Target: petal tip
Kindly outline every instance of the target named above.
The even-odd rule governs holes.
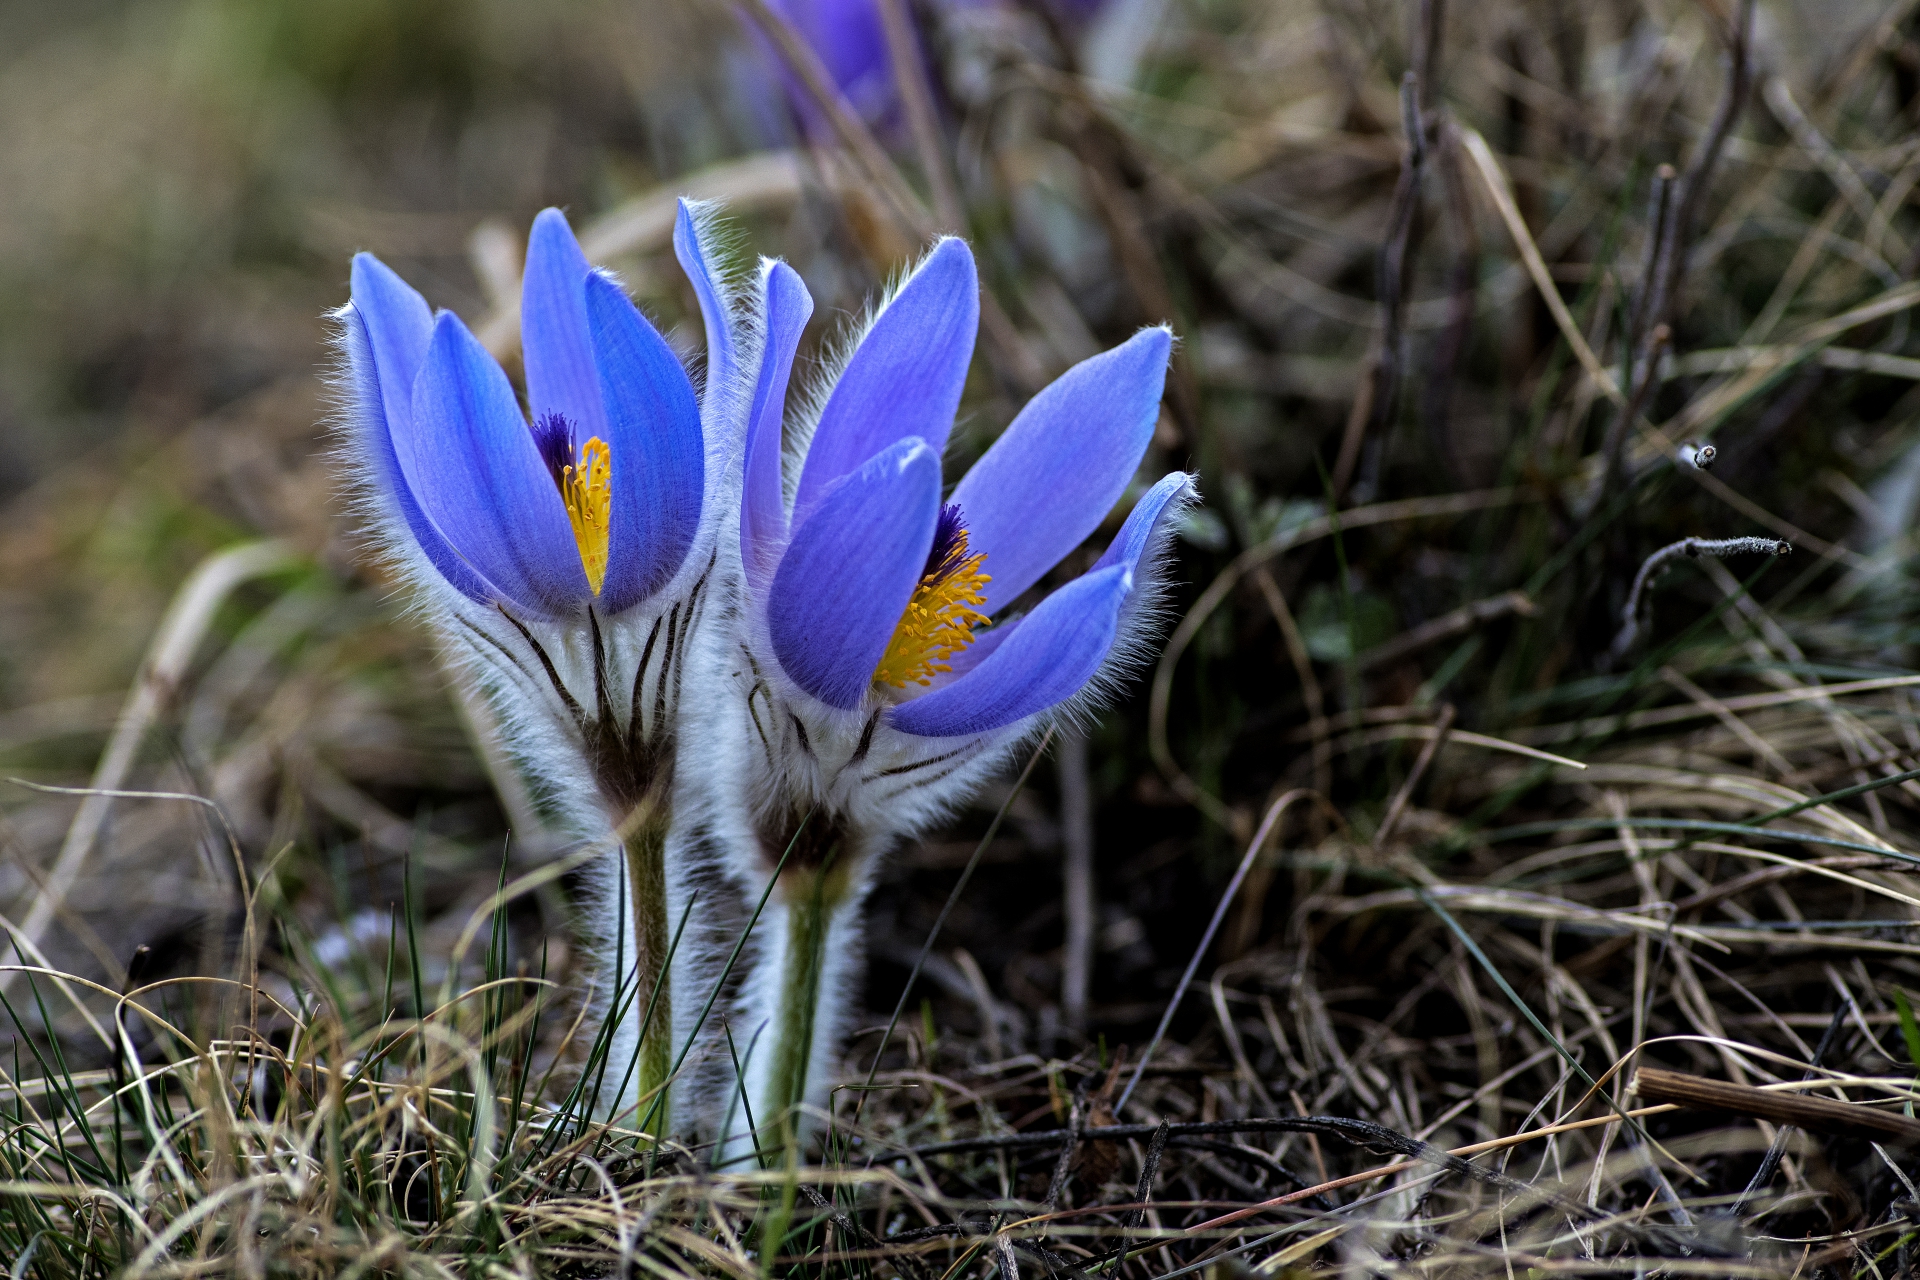
[[[559,207],[548,207],[535,216],[529,230],[526,254],[525,280],[532,280],[539,271],[542,260],[549,260],[564,269],[582,271],[588,268],[584,253],[564,212]]]
[[[963,262],[970,266],[974,265],[974,259],[968,242],[958,235],[945,235],[938,238],[928,256],[927,261],[957,264]]]
[[[365,294],[374,289],[389,288],[400,288],[411,289],[400,276],[375,255],[367,250],[354,253],[350,267],[350,288],[355,295]]]

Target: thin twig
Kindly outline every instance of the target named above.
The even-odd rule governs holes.
[[[1738,1199],[1727,1210],[1727,1217],[1738,1219],[1746,1206],[1770,1183],[1783,1157],[1790,1134],[1790,1126],[1781,1126],[1759,1166]],[[1827,1028],[1809,1060],[1808,1069],[1803,1076],[1803,1082],[1815,1079],[1836,1041],[1850,1005],[1843,1001],[1837,1005]]]
[[[1406,151],[1389,209],[1387,234],[1377,264],[1377,290],[1382,310],[1382,358],[1380,366],[1380,388],[1375,394],[1373,410],[1376,423],[1385,423],[1392,413],[1404,359],[1404,300],[1412,268],[1413,235],[1419,207],[1420,184],[1426,161],[1426,127],[1420,107],[1420,86],[1417,75],[1410,70],[1401,80],[1400,103]]]
[[[934,212],[944,230],[958,234],[965,231],[965,214],[946,158],[948,150],[941,137],[925,66],[904,0],[876,0],[894,73],[895,84],[930,192]]]
[[[1153,1036],[1141,1056],[1127,1085],[1113,1109],[1116,1115],[1123,1114],[1125,1106],[1141,1079],[1152,1055],[1165,1034],[1177,1008],[1210,946],[1239,888],[1286,810],[1296,801],[1310,797],[1315,793],[1295,788],[1273,802],[1255,833],[1235,873],[1221,897],[1205,931],[1169,1001]]]
[[[1512,590],[1461,606],[1360,654],[1354,664],[1357,671],[1363,672],[1394,664],[1431,645],[1465,632],[1484,623],[1511,613],[1524,617],[1533,617],[1538,609],[1524,591]]]
[[[1067,1183],[1079,1144],[1077,1134],[1084,1129],[1088,1111],[1087,1086],[1092,1077],[1085,1077],[1076,1089],[1069,1113],[1069,1129],[1073,1136],[1063,1146],[1052,1173],[1043,1204],[1045,1213],[1051,1213],[1057,1208]]]
[[[1672,195],[1678,172],[1671,164],[1663,163],[1655,168],[1649,199],[1644,255],[1633,305],[1629,318],[1625,356],[1630,363],[1623,374],[1623,382],[1631,387],[1641,375],[1636,367],[1649,322],[1648,315],[1655,290],[1655,279],[1661,263],[1664,243],[1672,223]]]
[[[754,22],[771,41],[790,70],[798,78],[841,145],[890,206],[894,215],[916,239],[932,231],[926,210],[903,180],[872,134],[850,108],[814,49],[783,14],[766,0],[739,0]]]
[[[1862,1104],[1837,1101],[1742,1085],[1657,1068],[1641,1067],[1636,1075],[1632,1091],[1649,1100],[1764,1119],[1832,1136],[1864,1137],[1920,1147],[1920,1121]]]
[[[1124,1221],[1128,1233],[1138,1231],[1144,1222],[1150,1206],[1150,1198],[1160,1161],[1168,1139],[1171,1122],[1163,1119],[1154,1130],[1143,1161],[1134,1199],[1135,1206]],[[1130,1236],[1123,1236],[1117,1260],[1113,1268],[1115,1275],[1122,1274],[1132,1241]]]
[[[1643,601],[1657,575],[1679,558],[1715,557],[1720,558],[1752,554],[1775,556],[1790,554],[1793,545],[1783,540],[1748,536],[1723,539],[1689,537],[1668,545],[1648,556],[1637,572],[1622,613],[1622,627],[1609,650],[1615,662],[1624,657],[1636,642],[1643,626],[1642,613]]]
[[[1093,807],[1087,757],[1087,742],[1084,730],[1070,728],[1062,734],[1056,761],[1060,790],[1060,816],[1063,852],[1063,908],[1065,928],[1061,985],[1062,1015],[1068,1028],[1084,1031],[1093,961],[1095,912]]]
[[[1381,332],[1371,394],[1367,397],[1369,426],[1378,440],[1392,424],[1406,363],[1405,300],[1412,267],[1420,190],[1427,152],[1418,74],[1410,70],[1402,78],[1399,98],[1406,146],[1399,176],[1389,207],[1386,233],[1376,265],[1376,288],[1381,314]],[[1333,478],[1333,500],[1337,503],[1344,497],[1358,453],[1358,443],[1344,440]]]
[[[1671,324],[1687,256],[1688,240],[1700,213],[1713,172],[1730,132],[1744,109],[1752,78],[1751,39],[1754,9],[1753,0],[1741,0],[1730,32],[1727,82],[1711,124],[1672,197],[1673,207],[1668,227],[1658,241],[1659,250],[1643,317],[1648,333],[1661,324]]]
[[[1433,734],[1423,745],[1407,777],[1392,799],[1372,842],[1376,849],[1384,846],[1398,823],[1413,792],[1451,731],[1457,710],[1451,703],[1443,707],[1434,727]]]
[[[1454,391],[1471,342],[1479,287],[1481,244],[1465,174],[1458,127],[1449,113],[1441,117],[1436,133],[1440,173],[1448,212],[1448,220],[1456,245],[1448,281],[1448,304],[1451,311],[1431,356],[1423,409],[1432,444],[1447,462],[1458,484],[1467,483],[1452,435]],[[1442,0],[1433,0],[1437,11]]]

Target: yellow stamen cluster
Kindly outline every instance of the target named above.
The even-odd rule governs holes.
[[[951,671],[948,660],[973,642],[973,629],[989,621],[976,607],[985,604],[983,590],[991,577],[979,571],[987,553],[969,554],[967,535],[962,529],[940,562],[921,578],[875,672],[874,682],[901,689],[910,684],[930,685],[934,675]]]
[[[598,436],[589,439],[581,449],[578,463],[563,466],[558,482],[588,582],[595,596],[600,594],[609,559],[611,492],[610,480],[611,470],[610,449]]]

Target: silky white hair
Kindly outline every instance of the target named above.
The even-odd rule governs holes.
[[[626,1014],[610,1034],[608,1082],[628,1081],[599,1101],[602,1114],[618,1115],[635,1105],[633,1061],[649,992],[632,997],[634,943],[630,887],[612,810],[583,735],[582,713],[598,722],[608,714],[618,732],[665,745],[685,743],[680,700],[711,684],[715,649],[727,645],[738,589],[737,521],[740,445],[762,338],[741,277],[724,271],[724,234],[713,206],[686,204],[699,249],[710,265],[721,325],[735,352],[733,368],[694,361],[704,452],[700,518],[686,556],[668,583],[646,600],[610,617],[518,618],[506,607],[475,602],[450,584],[419,546],[402,513],[385,460],[385,417],[364,320],[350,303],[333,314],[337,363],[330,377],[332,454],[345,505],[374,557],[391,568],[407,613],[431,627],[448,670],[481,691],[496,712],[506,753],[529,781],[540,804],[577,848],[598,849],[578,921],[592,952],[622,959],[626,973],[602,972],[595,980],[595,1008],[600,1021],[615,1013],[615,991],[625,986]],[[672,1034],[677,1059],[700,1047],[699,1016],[718,970],[724,941],[694,904],[713,895],[716,879],[700,839],[676,819],[666,841],[669,930],[688,924],[670,963]],[[671,796],[677,807],[685,776],[675,748]],[[677,1115],[698,1107],[678,1082],[672,1104]]]
[[[860,986],[864,905],[882,857],[898,843],[941,823],[1052,723],[1090,721],[1147,661],[1164,618],[1165,563],[1175,525],[1196,497],[1191,479],[1157,516],[1120,615],[1116,638],[1100,667],[1075,695],[1058,706],[987,732],[943,738],[926,738],[892,728],[884,713],[896,698],[873,691],[853,710],[833,708],[806,692],[784,672],[773,651],[765,603],[768,581],[748,581],[731,616],[733,631],[703,696],[683,704],[683,761],[690,788],[679,813],[711,840],[746,902],[764,902],[747,943],[748,969],[730,1006],[728,1028],[742,1073],[722,1072],[701,1091],[721,1132],[717,1161],[732,1164],[752,1154],[745,1109],[762,1125],[774,1118],[759,1113],[770,1079],[792,907],[770,881],[784,851],[766,838],[799,818],[832,823],[841,834],[847,888],[831,910],[814,1017],[814,1036],[803,1108],[817,1112]],[[798,405],[787,421],[782,455],[783,499],[790,511],[811,438],[833,386],[858,345],[914,272],[902,273],[885,297],[837,339],[822,369],[797,395]],[[771,261],[761,260],[762,307]],[[738,552],[738,530],[725,541]]]

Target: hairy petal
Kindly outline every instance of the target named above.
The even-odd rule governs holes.
[[[1193,477],[1183,472],[1174,472],[1164,477],[1137,501],[1117,536],[1093,567],[1095,571],[1117,565],[1123,566],[1131,572],[1138,573],[1141,561],[1153,548],[1163,515],[1175,510],[1194,493]]]
[[[414,391],[411,424],[393,440],[402,471],[427,517],[459,556],[496,588],[505,601],[532,612],[557,617],[592,598],[578,550],[560,495],[537,449],[504,372],[455,315],[440,314]]]
[[[987,552],[986,613],[991,614],[1013,601],[1100,526],[1138,468],[1157,420],[1172,336],[1163,328],[1144,330],[1120,346],[1079,363],[1036,395],[958,485],[952,497],[965,514],[974,548]]]
[[[1091,572],[1053,593],[1021,621],[1017,629],[969,673],[945,686],[894,708],[887,718],[894,728],[923,737],[946,737],[989,732],[1055,706],[1079,692],[1099,669],[1114,642],[1121,607],[1131,587],[1131,575],[1125,567],[1116,566]]]
[[[950,237],[940,242],[876,317],[831,392],[813,436],[796,495],[795,514],[799,519],[820,500],[830,485],[900,439],[919,438],[938,456],[944,451],[962,393],[978,327],[979,307],[977,270],[966,243]]]
[[[709,245],[702,240],[692,206],[683,197],[677,204],[673,243],[677,259],[694,287],[704,324],[707,342],[707,376],[709,385],[730,383],[737,373],[738,355],[721,285]]]
[[[591,270],[561,211],[551,207],[536,216],[530,233],[522,291],[522,338],[529,409],[536,421],[550,413],[562,413],[572,426],[575,444],[606,434],[607,425],[588,327],[584,287]]]
[[[782,667],[804,690],[831,706],[848,710],[860,704],[922,572],[932,542],[939,505],[941,478],[939,456],[923,440],[906,438],[893,444],[830,490],[795,533],[770,586],[768,609],[772,645]]]
[[[761,364],[747,420],[741,523],[742,559],[750,573],[763,572],[787,534],[781,473],[782,433],[786,395],[795,351],[813,308],[813,301],[797,273],[784,262],[772,262],[764,271],[765,339]]]
[[[433,318],[424,298],[369,253],[355,256],[351,273],[352,305],[343,319],[357,330],[357,340],[364,344],[355,373],[372,382],[361,390],[364,409],[379,416],[379,421],[367,424],[362,439],[375,455],[371,460],[414,540],[429,561],[456,590],[481,603],[496,597],[500,591],[461,559],[422,510],[395,453],[394,434],[407,432],[412,419],[412,391],[432,336]]]
[[[705,467],[702,426],[691,383],[673,350],[610,278],[596,272],[585,280],[585,304],[599,377],[612,463],[609,565],[601,599],[608,613],[617,613],[643,600],[666,585],[683,562],[694,538],[702,507]]]

